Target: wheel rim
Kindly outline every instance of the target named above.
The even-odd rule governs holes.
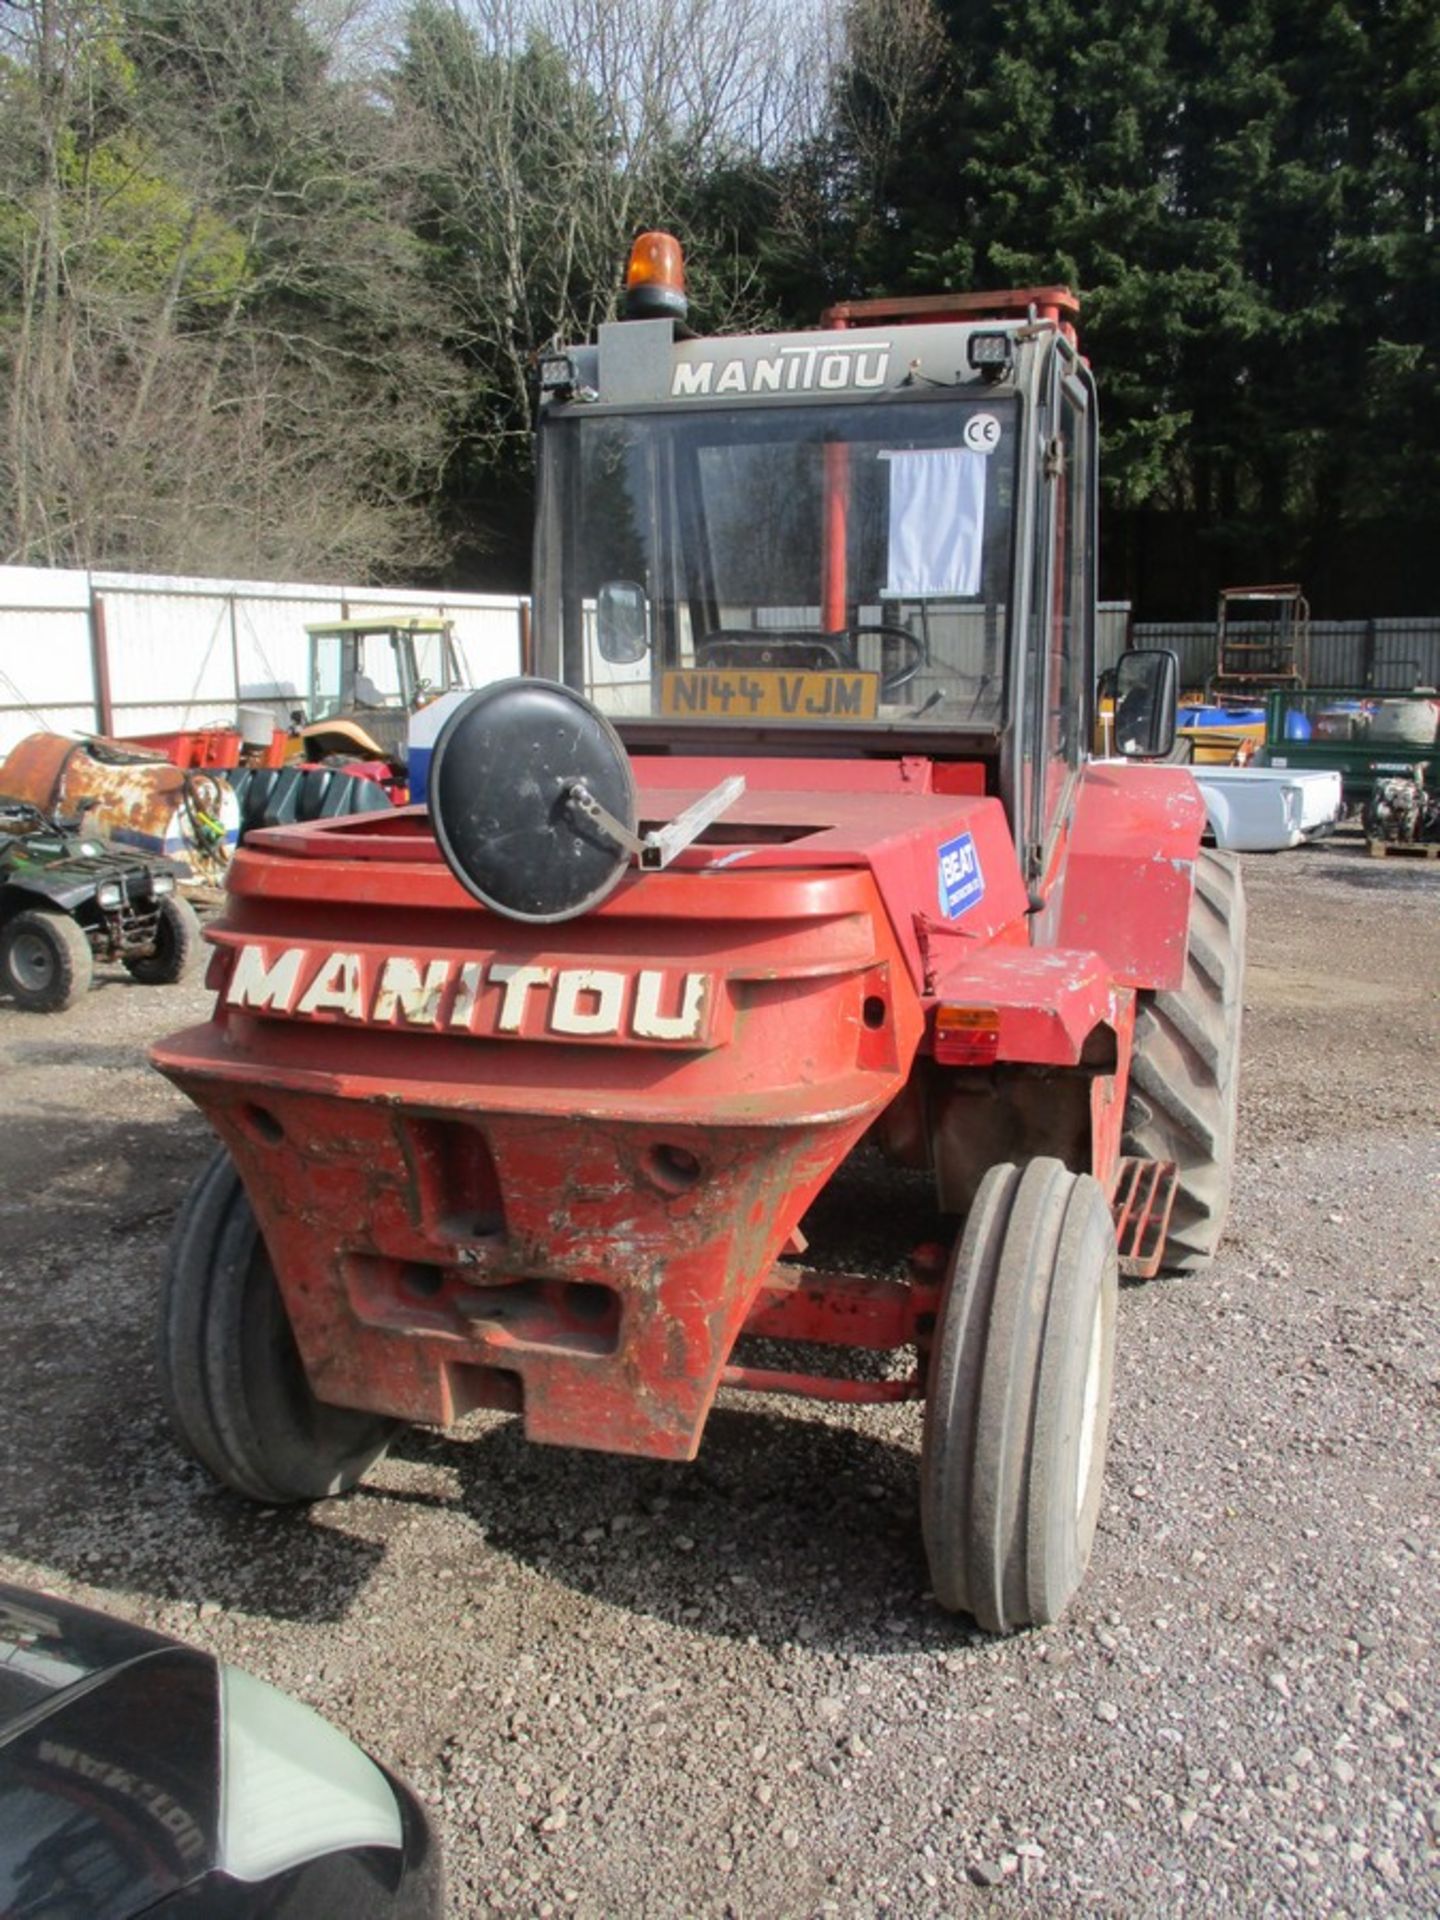
[[[1077,1518],[1083,1513],[1086,1504],[1094,1456],[1096,1436],[1101,1414],[1104,1336],[1103,1303],[1097,1293],[1087,1354],[1076,1470],[1075,1511]]]
[[[10,958],[11,971],[18,985],[28,993],[42,993],[50,987],[55,977],[56,969],[53,954],[45,941],[38,935],[26,932],[19,935],[12,943]]]

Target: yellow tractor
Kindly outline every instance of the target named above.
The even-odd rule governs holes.
[[[317,762],[335,758],[386,761],[396,773],[404,772],[410,715],[439,695],[467,685],[450,621],[441,617],[403,616],[344,620],[308,626],[309,648],[308,722],[295,734],[291,756]]]

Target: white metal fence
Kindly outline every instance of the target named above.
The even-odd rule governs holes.
[[[95,571],[0,567],[0,757],[31,732],[145,734],[234,720],[237,704],[270,706],[282,717],[305,702],[307,679],[307,623],[404,611],[450,618],[468,681],[477,686],[520,670],[523,599],[513,596],[140,576]]]

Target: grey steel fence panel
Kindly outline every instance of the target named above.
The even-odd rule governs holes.
[[[91,732],[103,724],[99,661],[108,667],[110,724],[118,733],[156,733],[233,719],[238,702],[268,704],[282,717],[306,698],[307,621],[377,615],[396,609],[442,614],[451,619],[465,671],[477,686],[519,670],[521,601],[517,596],[155,576],[0,566],[0,761],[17,741],[36,730]]]
[[[1214,671],[1215,655],[1215,631],[1213,622],[1140,622],[1133,628],[1133,643],[1138,647],[1168,648],[1176,652],[1179,661],[1181,690],[1192,691],[1202,687]]]
[[[1311,624],[1307,681],[1316,686],[1374,686],[1378,688],[1405,688],[1417,684],[1440,685],[1440,617],[1377,619],[1370,621],[1315,621]],[[1171,648],[1179,655],[1181,686],[1191,690],[1203,687],[1215,668],[1215,628],[1213,622],[1140,622],[1133,627],[1133,645]],[[1263,632],[1266,623],[1250,623]]]
[[[1130,642],[1132,606],[1129,601],[1101,602],[1097,606],[1096,641],[1096,672],[1101,672],[1114,666],[1120,654]]]

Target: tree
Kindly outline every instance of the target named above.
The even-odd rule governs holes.
[[[284,0],[254,0],[242,9],[196,0],[129,7],[53,0],[13,22],[0,84],[0,142],[7,190],[0,202],[0,346],[7,386],[0,521],[7,558],[202,571],[364,576],[441,554],[430,503],[446,453],[446,417],[460,383],[437,344],[414,241],[401,217],[402,183],[387,154],[388,124],[362,86],[330,79],[324,56]]]
[[[764,309],[755,263],[739,241],[737,226],[754,212],[769,156],[784,150],[818,98],[803,61],[787,74],[762,0],[449,0],[421,0],[409,9],[389,91],[397,139],[407,154],[430,283],[451,324],[447,342],[470,370],[470,404],[449,480],[451,516],[478,550],[528,515],[530,372],[535,353],[553,337],[586,338],[615,311],[628,244],[643,227],[672,225],[688,242],[694,306],[710,325],[756,319]]]
[[[147,116],[169,148],[185,155],[185,171],[245,234],[249,275],[216,331],[217,356],[205,403],[230,411],[238,395],[253,461],[254,507],[249,523],[272,557],[280,546],[311,551],[326,570],[382,572],[402,563],[411,571],[439,562],[443,552],[433,505],[447,458],[464,379],[443,350],[443,325],[412,228],[407,170],[366,75],[340,78],[293,0],[136,0],[129,10],[129,40],[144,81]]]
[[[839,213],[872,289],[1069,282],[1083,293],[1085,339],[1100,371],[1105,415],[1106,546],[1123,560],[1109,590],[1149,591],[1139,543],[1167,525],[1184,531],[1172,548],[1190,563],[1161,587],[1174,611],[1193,611],[1215,581],[1302,571],[1336,605],[1344,591],[1336,558],[1374,541],[1378,522],[1417,524],[1436,498],[1439,313],[1433,241],[1440,113],[1440,26],[1423,0],[1106,0],[1081,10],[1070,0],[942,0],[948,87],[926,89],[895,158],[878,160],[850,131],[844,104],[865,89],[854,54],[834,127],[866,192]],[[1398,540],[1415,592],[1440,590],[1433,561],[1426,590],[1413,567],[1414,540]]]

